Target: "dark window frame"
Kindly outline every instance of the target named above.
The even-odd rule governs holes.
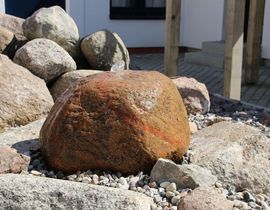
[[[136,0],[136,6],[134,7],[113,7],[112,4],[112,0],[110,0],[110,19],[115,20],[165,20],[165,7],[160,8],[148,7],[145,6],[145,0]]]

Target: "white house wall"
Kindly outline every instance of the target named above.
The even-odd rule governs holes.
[[[67,0],[69,3],[68,11],[78,24],[81,35],[83,36],[101,29],[106,28],[117,33],[121,36],[128,47],[157,47],[164,46],[165,20],[110,20],[109,15],[109,0]],[[182,0],[182,5],[180,37],[180,42],[181,46],[200,48],[201,46],[201,42],[206,41],[220,40],[222,37],[223,9],[223,4],[224,0]]]
[[[5,0],[0,0],[0,11],[1,13],[5,13]]]
[[[183,0],[182,5],[184,14],[183,15],[183,30],[182,28],[184,34],[182,38],[184,46],[195,48],[201,48],[201,43],[204,41],[217,41],[222,40],[223,27],[224,7],[224,0]]]
[[[263,37],[263,41],[262,46],[263,44],[262,51],[262,57],[270,59],[270,26],[269,22],[270,18],[270,0],[266,0],[265,15],[264,22]]]

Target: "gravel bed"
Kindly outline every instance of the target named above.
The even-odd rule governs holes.
[[[35,176],[39,176],[85,183],[90,184],[100,185],[128,190],[137,191],[153,198],[156,205],[152,210],[177,210],[177,205],[182,197],[193,190],[189,189],[176,189],[175,183],[165,182],[161,183],[160,185],[150,180],[150,176],[141,172],[137,175],[125,176],[118,172],[118,173],[107,172],[96,170],[90,170],[83,172],[79,171],[75,174],[65,174],[59,171],[58,172],[51,170],[47,167],[40,151],[31,152],[31,162],[28,171],[24,171],[21,173]],[[225,121],[242,122],[257,128],[263,133],[270,138],[270,130],[269,126],[263,122],[265,116],[269,114],[268,110],[260,107],[256,107],[240,102],[228,100],[216,95],[211,95],[211,109],[209,113],[205,114],[189,115],[189,121],[196,123],[198,130],[221,121]],[[215,187],[220,189],[227,197],[227,199],[234,201],[235,210],[240,209],[251,209],[258,210],[262,209],[270,210],[269,205],[270,200],[264,194],[254,195],[246,190],[242,192],[236,192],[234,186],[225,186],[221,183],[217,181]],[[189,164],[192,153],[193,152],[189,151],[187,153],[179,164]]]

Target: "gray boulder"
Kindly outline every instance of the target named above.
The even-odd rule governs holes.
[[[98,73],[102,73],[104,71],[92,70],[78,70],[74,71],[68,72],[62,75],[54,84],[50,89],[50,91],[54,100],[55,100],[71,85],[80,79],[85,77],[88,76],[93,75]]]
[[[107,30],[102,30],[94,33],[84,38],[81,43],[81,50],[91,66],[95,69],[105,70],[110,71],[115,64],[119,65],[123,62],[125,63],[124,68],[129,69],[130,59],[128,51],[120,37],[116,33],[112,33]]]
[[[221,122],[222,123],[217,123],[194,134],[191,144],[192,150],[194,153],[192,160],[193,163],[201,166],[210,170],[212,174],[216,175],[221,182],[233,185],[239,190],[248,189],[254,193],[263,193],[269,196],[270,194],[270,178],[269,180],[270,172],[270,148],[269,139],[256,129],[241,123]]]
[[[23,33],[22,26],[25,20],[21,18],[6,14],[0,13],[0,26],[7,28],[10,31],[17,35],[23,35]]]
[[[14,38],[14,33],[13,33],[4,27],[0,26],[0,53],[4,53],[5,51],[12,42]]]
[[[150,210],[153,203],[152,199],[142,194],[130,191],[113,188],[111,188],[61,180],[21,175],[0,175],[0,206],[5,209],[16,209],[20,210],[41,209],[80,209],[99,210],[104,209],[117,210],[121,209],[132,210]]]
[[[165,159],[159,159],[155,165],[154,166],[151,172],[151,179],[160,183],[167,181],[176,183],[178,189],[179,188],[189,188],[194,189],[201,186],[210,186],[214,185],[217,180],[217,177],[212,175],[210,171],[199,166],[192,164],[178,165],[173,162],[173,161]]]
[[[188,113],[196,114],[197,113],[201,113],[203,114],[209,112],[210,108],[210,99],[208,90],[205,84],[199,82],[195,79],[194,78],[182,77],[176,77],[172,78],[172,80],[175,84],[176,85],[179,92],[182,97],[185,106]]]
[[[61,47],[56,43],[48,39],[34,39],[26,44],[17,51],[13,60],[16,63],[28,69],[35,75],[45,80],[46,83],[50,82],[58,77],[62,74],[66,72],[72,71],[76,69],[76,64],[72,57]]]
[[[45,117],[49,112],[53,104],[53,100],[47,87],[44,81],[35,76],[30,72],[26,69],[20,66],[15,64],[9,59],[5,55],[0,55],[0,88],[1,92],[0,97],[0,132],[7,128],[12,127],[19,125],[24,125],[41,118]]]
[[[46,38],[56,42],[62,47],[73,57],[79,57],[79,44],[80,38],[78,29],[74,21],[60,6],[54,6],[49,8],[42,8],[37,11],[31,16],[27,18],[23,24],[23,31],[25,36],[29,39],[42,38]]]
[[[43,124],[45,120],[45,118],[38,120],[24,126],[13,128],[11,128],[5,132],[0,134],[0,147],[2,146],[6,146],[11,147],[17,150],[18,153],[23,154],[29,156],[30,152],[31,149],[31,151],[35,151],[40,148],[38,140],[40,131]]]
[[[23,170],[27,170],[30,162],[30,158],[24,155],[19,153],[14,149],[7,146],[0,146],[0,174],[7,173],[18,173],[22,171]]]
[[[234,202],[227,200],[220,188],[219,189],[207,187],[199,187],[194,190],[190,193],[181,199],[179,205],[178,204],[178,209],[185,210],[233,210],[234,204]]]

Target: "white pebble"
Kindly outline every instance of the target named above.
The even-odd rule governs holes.
[[[41,172],[34,170],[32,170],[31,173],[32,175],[37,176],[41,176],[43,174]]]
[[[128,185],[127,181],[126,180],[124,177],[120,177],[122,178],[119,178],[118,183],[122,185]]]
[[[160,185],[160,187],[165,188],[169,185],[170,185],[170,182],[164,181],[166,182],[162,182]]]

